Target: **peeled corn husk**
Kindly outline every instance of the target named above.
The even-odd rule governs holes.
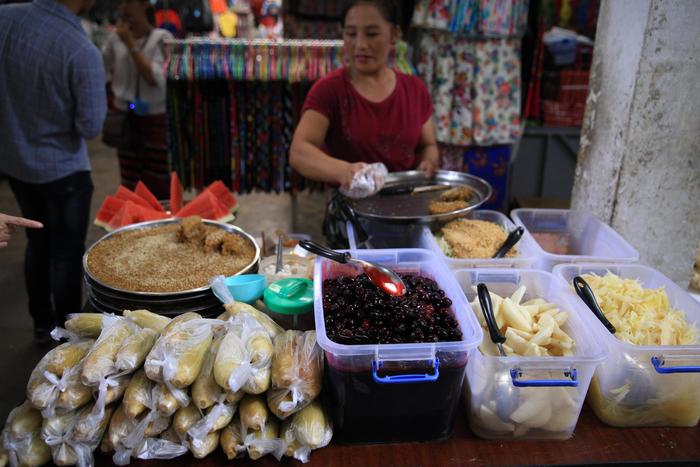
[[[280,440],[277,440],[278,436],[278,424],[277,420],[271,417],[268,420],[265,426],[260,430],[254,430],[246,435],[246,445],[249,457],[253,460],[256,460],[264,456],[277,450]]]
[[[147,375],[151,380],[168,382],[177,388],[183,389],[191,385],[200,373],[205,358],[213,337],[213,327],[211,322],[203,320],[187,320],[176,322],[182,315],[172,321],[158,340],[147,357],[144,366]]]
[[[226,312],[218,317],[226,320],[231,317],[234,317],[241,313],[246,313],[254,318],[263,326],[273,340],[276,336],[284,331],[275,321],[266,314],[254,307],[248,304],[240,302],[234,302],[232,303],[228,303],[224,305]]]
[[[173,415],[180,407],[180,404],[177,399],[167,387],[163,384],[156,384],[153,391],[155,400],[157,401],[157,410],[164,415],[169,416]]]
[[[119,405],[114,412],[111,418],[107,432],[104,436],[100,445],[100,450],[105,453],[114,451],[116,447],[122,439],[126,438],[135,428],[139,420],[128,418],[124,412],[123,405]]]
[[[214,432],[208,434],[204,439],[199,442],[191,441],[187,443],[189,449],[193,456],[197,459],[202,459],[211,453],[215,450],[219,443],[220,432]]]
[[[76,313],[69,316],[64,325],[65,329],[84,337],[94,338],[98,338],[102,330],[103,318],[103,314],[99,313]]]
[[[183,323],[197,319],[202,319],[202,316],[200,314],[193,312],[186,312],[170,320],[170,321],[161,331],[161,336],[164,336],[171,332],[173,328],[180,325],[180,323]]]
[[[25,447],[17,452],[20,467],[39,467],[51,461],[52,457],[51,451],[49,447],[39,435],[35,434],[32,438],[30,443]]]
[[[118,371],[133,371],[142,366],[147,356],[154,344],[158,336],[157,332],[151,329],[145,328],[134,334],[125,340],[124,343],[117,356],[115,364]]]
[[[187,433],[187,431],[199,421],[202,417],[202,416],[198,408],[192,404],[191,404],[186,407],[179,408],[173,418],[173,427],[180,438],[185,440]]]
[[[108,326],[104,328],[98,339],[83,361],[83,368],[81,377],[83,384],[90,386],[97,386],[104,378],[117,372],[115,364],[117,355],[124,341],[135,332],[135,326],[131,323],[127,322],[123,319],[119,319]]]
[[[332,429],[330,422],[319,401],[316,400],[305,407],[295,414],[293,424],[295,428],[296,438],[300,443],[313,449],[317,449],[325,446],[330,443],[332,436]]]
[[[147,409],[147,404],[151,397],[151,392],[153,388],[153,383],[147,378],[143,369],[139,369],[132,377],[125,391],[122,403],[126,416],[132,419],[137,417]]]
[[[199,408],[203,410],[210,407],[215,404],[222,394],[223,390],[216,382],[213,372],[214,364],[223,335],[214,339],[210,347],[204,362],[200,373],[191,388],[191,394],[192,402]]]
[[[146,329],[150,329],[160,334],[163,330],[171,321],[171,319],[167,317],[153,313],[147,310],[140,309],[138,310],[124,310],[123,315],[125,318],[135,323],[142,328]]]
[[[264,398],[258,395],[246,395],[241,401],[239,405],[239,413],[242,426],[245,431],[256,430],[261,430],[266,424],[269,418],[268,408]]]
[[[15,439],[25,437],[40,430],[42,426],[42,417],[40,412],[32,407],[26,400],[23,404],[13,409],[7,421],[7,427],[11,436]]]
[[[82,363],[65,372],[63,377],[65,385],[65,390],[59,393],[56,404],[56,408],[62,411],[73,411],[83,406],[93,400],[92,388],[83,384],[81,380]]]
[[[236,416],[229,425],[228,425],[221,431],[220,442],[222,449],[229,460],[242,457],[246,454],[246,447],[243,439],[241,435],[241,430],[240,419]]]
[[[271,368],[271,382],[272,388],[267,393],[267,399],[270,410],[278,417],[283,419],[300,410],[317,397],[321,393],[323,374],[323,356],[320,348],[317,344],[315,331],[300,332],[296,331],[287,331],[275,338],[275,350]]]
[[[102,416],[96,420],[92,417],[94,403],[81,409],[77,416],[73,433],[75,441],[88,443],[96,437],[99,440],[106,429],[115,410],[114,406],[109,406],[105,407]]]
[[[49,352],[50,356],[47,362],[46,369],[60,378],[63,374],[65,370],[73,367],[79,363],[91,348],[95,341],[91,339],[90,340],[80,341],[73,343],[68,342],[58,346]]]

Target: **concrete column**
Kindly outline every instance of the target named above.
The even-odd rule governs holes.
[[[603,0],[600,10],[588,99],[572,196],[572,208],[589,210],[609,224],[639,250],[642,262],[656,268],[682,286],[688,286],[700,236],[700,5],[694,0]]]

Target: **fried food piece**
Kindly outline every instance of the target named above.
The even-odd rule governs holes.
[[[458,201],[469,201],[472,195],[472,190],[465,186],[457,186],[444,191],[440,196],[440,200],[445,202]]]
[[[227,232],[223,229],[219,229],[208,233],[205,238],[204,245],[204,252],[219,252],[226,236]]]
[[[469,202],[463,200],[449,201],[440,201],[432,200],[429,205],[429,210],[430,214],[442,214],[462,209],[469,207]]]
[[[177,240],[182,243],[190,243],[198,245],[203,245],[206,234],[206,229],[201,217],[197,216],[192,216],[182,219],[177,234]]]
[[[237,235],[229,233],[226,233],[221,244],[221,254],[229,256],[244,256],[250,254],[252,249],[251,245],[241,237]]]

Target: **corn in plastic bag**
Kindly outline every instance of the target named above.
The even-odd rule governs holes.
[[[320,348],[316,343],[316,331],[301,332],[289,330],[275,338],[275,350],[271,370],[271,379],[272,389],[268,391],[267,396],[268,405],[273,413],[280,418],[283,419],[305,407],[320,394],[322,386],[323,356]]]

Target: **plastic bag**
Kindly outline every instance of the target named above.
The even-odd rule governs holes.
[[[214,376],[217,383],[223,388],[235,392],[242,388],[246,393],[256,394],[264,393],[269,387],[270,377],[270,367],[274,350],[270,336],[263,326],[252,316],[244,313],[236,316],[228,324],[228,330],[221,342],[214,364]]]
[[[206,356],[213,339],[215,331],[224,327],[222,321],[198,318],[185,318],[181,315],[166,326],[145,360],[144,369],[148,377],[152,380],[162,382],[181,408],[189,404],[189,399],[184,389],[190,386],[196,379],[201,371]]]
[[[381,190],[384,184],[388,171],[386,167],[383,163],[373,163],[367,165],[354,174],[351,184],[348,188],[341,186],[339,189],[340,193],[350,198],[364,198],[373,195]]]
[[[139,309],[141,310],[124,310],[123,317],[135,323],[142,328],[147,329],[151,329],[160,334],[163,330],[171,321],[171,319],[167,317],[153,313],[147,310]]]
[[[201,371],[191,388],[191,398],[196,407],[203,410],[210,407],[220,400],[225,393],[223,389],[216,383],[213,372],[214,363],[218,352],[223,335],[214,339],[203,364]]]
[[[222,402],[218,403],[211,407],[206,415],[187,429],[187,439],[190,445],[197,449],[205,449],[206,444],[211,441],[208,437],[211,433],[220,431],[230,423],[235,412],[235,405],[231,405],[224,403],[222,397]]]
[[[94,387],[99,385],[108,377],[116,374],[119,372],[116,366],[116,358],[125,340],[135,333],[139,332],[140,328],[133,323],[116,316],[104,314],[103,317],[102,331],[95,343],[84,359],[81,377],[83,384]]]
[[[155,343],[159,333],[152,329],[146,328],[142,328],[136,333],[127,338],[124,342],[117,355],[115,363],[116,369],[121,372],[126,371],[134,371],[142,366],[146,357]]]
[[[77,412],[71,412],[45,419],[40,433],[45,442],[51,449],[52,458],[56,465],[77,465],[81,467],[90,467],[94,465],[94,459],[93,452],[99,444],[108,425],[113,409],[108,407],[104,412],[103,417],[95,430],[86,420],[92,410],[89,406]]]
[[[268,454],[272,454],[279,461],[286,451],[286,443],[278,437],[279,433],[279,426],[278,422],[274,417],[270,417],[261,430],[248,431],[245,436],[244,441],[249,456],[252,460],[256,460]]]
[[[2,431],[2,445],[6,451],[10,465],[40,466],[51,461],[51,451],[40,435],[42,421],[39,412],[31,406],[30,401],[25,401],[23,404],[13,409],[10,413]]]
[[[77,313],[75,314],[69,314],[64,325],[66,330],[82,337],[95,338],[99,337],[102,330],[102,319],[103,315],[100,313]]]
[[[226,285],[224,276],[220,275],[211,279],[210,284],[213,292],[216,296],[224,305],[226,311],[217,318],[226,321],[230,321],[240,314],[249,314],[261,324],[269,334],[271,339],[273,339],[284,331],[275,321],[266,314],[254,307],[245,303],[235,301]]]
[[[331,422],[324,410],[319,401],[315,400],[294,415],[291,419],[284,422],[279,436],[287,442],[286,455],[292,457],[305,463],[309,461],[309,455],[312,450],[321,448],[326,446],[330,443],[333,433]]]
[[[240,418],[236,415],[231,423],[222,430],[220,437],[220,444],[226,456],[230,460],[237,458],[243,457],[247,451],[242,433]]]
[[[267,394],[268,405],[273,413],[282,420],[306,406],[320,394],[322,385],[323,373],[323,355],[320,348],[317,344],[315,331],[308,331],[304,332],[289,330],[277,337],[274,342],[275,350],[271,370],[271,381],[272,387]]]

